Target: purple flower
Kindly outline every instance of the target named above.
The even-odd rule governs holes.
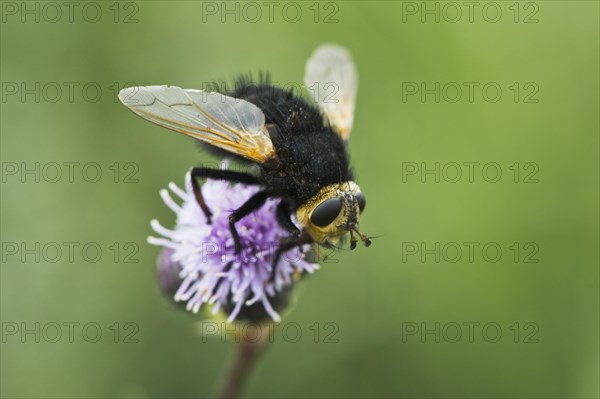
[[[156,220],[151,221],[152,227],[162,238],[148,237],[148,243],[166,247],[159,260],[159,271],[164,286],[165,272],[172,273],[175,265],[181,283],[173,296],[176,301],[185,301],[187,310],[197,313],[204,303],[212,304],[213,315],[221,309],[230,312],[227,322],[232,322],[244,308],[260,303],[269,317],[280,322],[280,316],[272,305],[272,301],[280,302],[281,296],[286,296],[294,280],[304,272],[313,273],[319,265],[304,260],[304,254],[311,249],[309,245],[285,253],[277,263],[275,273],[272,269],[275,252],[282,238],[287,235],[281,228],[275,218],[275,210],[280,200],[270,199],[260,209],[249,215],[236,224],[243,248],[240,254],[234,254],[234,242],[229,229],[229,215],[257,191],[257,187],[208,179],[202,188],[203,197],[212,213],[212,223],[208,224],[205,216],[194,196],[191,181],[191,176],[188,171],[185,178],[185,191],[170,182],[169,188],[183,203],[179,205],[165,188],[159,192],[166,205],[177,214],[175,230],[166,229]]]

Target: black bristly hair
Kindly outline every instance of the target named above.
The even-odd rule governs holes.
[[[238,77],[235,84],[235,90],[223,93],[232,97],[243,99],[254,104],[264,112],[267,125],[277,126],[268,130],[277,153],[277,158],[261,166],[261,179],[263,184],[272,196],[292,199],[289,204],[294,208],[315,195],[323,187],[336,183],[353,180],[345,144],[334,130],[325,122],[317,106],[290,90],[283,89],[270,84],[270,76],[267,72],[259,74],[258,82],[253,82],[250,74]],[[212,146],[205,145],[214,155],[232,157],[231,153],[217,150]],[[238,156],[235,160],[246,161]]]

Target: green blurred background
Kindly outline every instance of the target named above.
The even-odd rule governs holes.
[[[283,320],[303,332],[297,343],[278,328],[276,338],[248,382],[245,397],[482,397],[594,398],[599,396],[598,195],[599,3],[594,1],[476,2],[471,21],[464,3],[369,1],[276,3],[271,22],[267,5],[258,1],[262,14],[255,23],[255,10],[234,3],[182,1],[144,1],[136,2],[75,2],[72,19],[65,4],[58,3],[62,16],[43,2],[2,2],[1,53],[2,262],[1,271],[1,396],[25,398],[68,397],[205,397],[213,395],[233,354],[233,344],[214,337],[202,340],[196,318],[172,306],[156,289],[155,260],[159,250],[145,243],[151,217],[171,227],[175,217],[157,195],[171,180],[180,184],[190,165],[215,161],[185,138],[140,120],[116,101],[116,90],[127,85],[169,84],[192,88],[249,71],[270,70],[276,83],[302,82],[305,61],[316,46],[328,41],[350,48],[360,73],[360,88],[350,148],[359,183],[369,199],[360,229],[378,237],[371,247],[341,252],[298,288],[296,304]],[[98,263],[85,261],[78,246],[70,260],[64,242],[96,243],[104,250]],[[53,183],[52,163],[79,162],[71,183],[63,166],[61,179]],[[103,175],[95,184],[82,179],[82,165],[93,162],[100,165]],[[81,327],[96,322],[103,332],[97,344],[85,341]],[[496,161],[503,174],[496,183],[484,180],[482,166]],[[14,251],[11,242],[33,248],[37,242],[48,251],[39,258]],[[424,82],[430,89],[440,82],[440,97],[406,93]],[[56,263],[49,243],[59,243],[65,250]],[[20,171],[40,165],[40,182]],[[440,181],[419,171],[440,165]],[[479,162],[471,183],[464,162]],[[39,323],[40,340],[22,331]],[[454,163],[462,164],[462,177],[452,183]],[[54,344],[53,323],[62,324],[62,337]],[[66,323],[80,323],[70,343]],[[478,243],[471,262],[464,242]],[[477,82],[471,102],[464,82]],[[453,103],[455,85],[463,87],[462,97]],[[223,7],[239,11],[239,23],[235,14],[222,15]],[[490,101],[498,85],[503,91],[497,102]],[[500,247],[503,255],[493,263],[494,247]],[[481,88],[492,81],[491,89],[485,98]],[[37,86],[39,96],[22,92]],[[454,263],[456,245],[464,250]],[[417,165],[417,175],[402,173]],[[425,7],[440,13],[421,15]],[[125,343],[128,333],[138,343]]]

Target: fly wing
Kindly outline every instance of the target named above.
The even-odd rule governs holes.
[[[310,91],[315,94],[315,98],[322,112],[333,126],[344,141],[348,141],[353,124],[355,103],[358,85],[358,76],[356,68],[350,54],[345,48],[331,44],[325,44],[317,48],[307,62],[305,74],[305,84]]]
[[[275,155],[275,150],[265,125],[265,116],[259,108],[249,102],[217,93],[191,89],[184,89],[173,86],[144,86],[127,88],[120,91],[119,98],[122,103],[135,113],[143,118],[156,124],[186,135],[224,150],[262,164]]]

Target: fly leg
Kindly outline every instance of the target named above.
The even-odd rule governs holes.
[[[274,284],[275,280],[277,265],[284,253],[296,247],[299,247],[305,244],[309,244],[313,242],[310,236],[304,230],[300,236],[290,236],[283,239],[274,254],[270,279],[270,281]]]
[[[276,219],[281,226],[289,233],[290,233],[292,237],[296,238],[300,235],[300,231],[294,223],[292,222],[290,214],[290,208],[289,204],[286,200],[282,200],[279,204],[276,210]]]
[[[209,224],[212,224],[212,213],[208,207],[203,197],[200,186],[197,180],[200,178],[211,178],[211,179],[242,183],[250,185],[256,185],[260,184],[257,178],[249,174],[227,170],[215,169],[200,167],[194,167],[191,171],[191,182],[196,200],[206,217]]]
[[[252,212],[260,208],[265,202],[269,195],[266,191],[259,191],[251,197],[239,208],[232,212],[229,218],[229,224],[230,230],[234,240],[235,248],[235,253],[236,255],[240,253],[242,249],[242,247],[239,235],[236,229],[235,224],[243,218]]]

